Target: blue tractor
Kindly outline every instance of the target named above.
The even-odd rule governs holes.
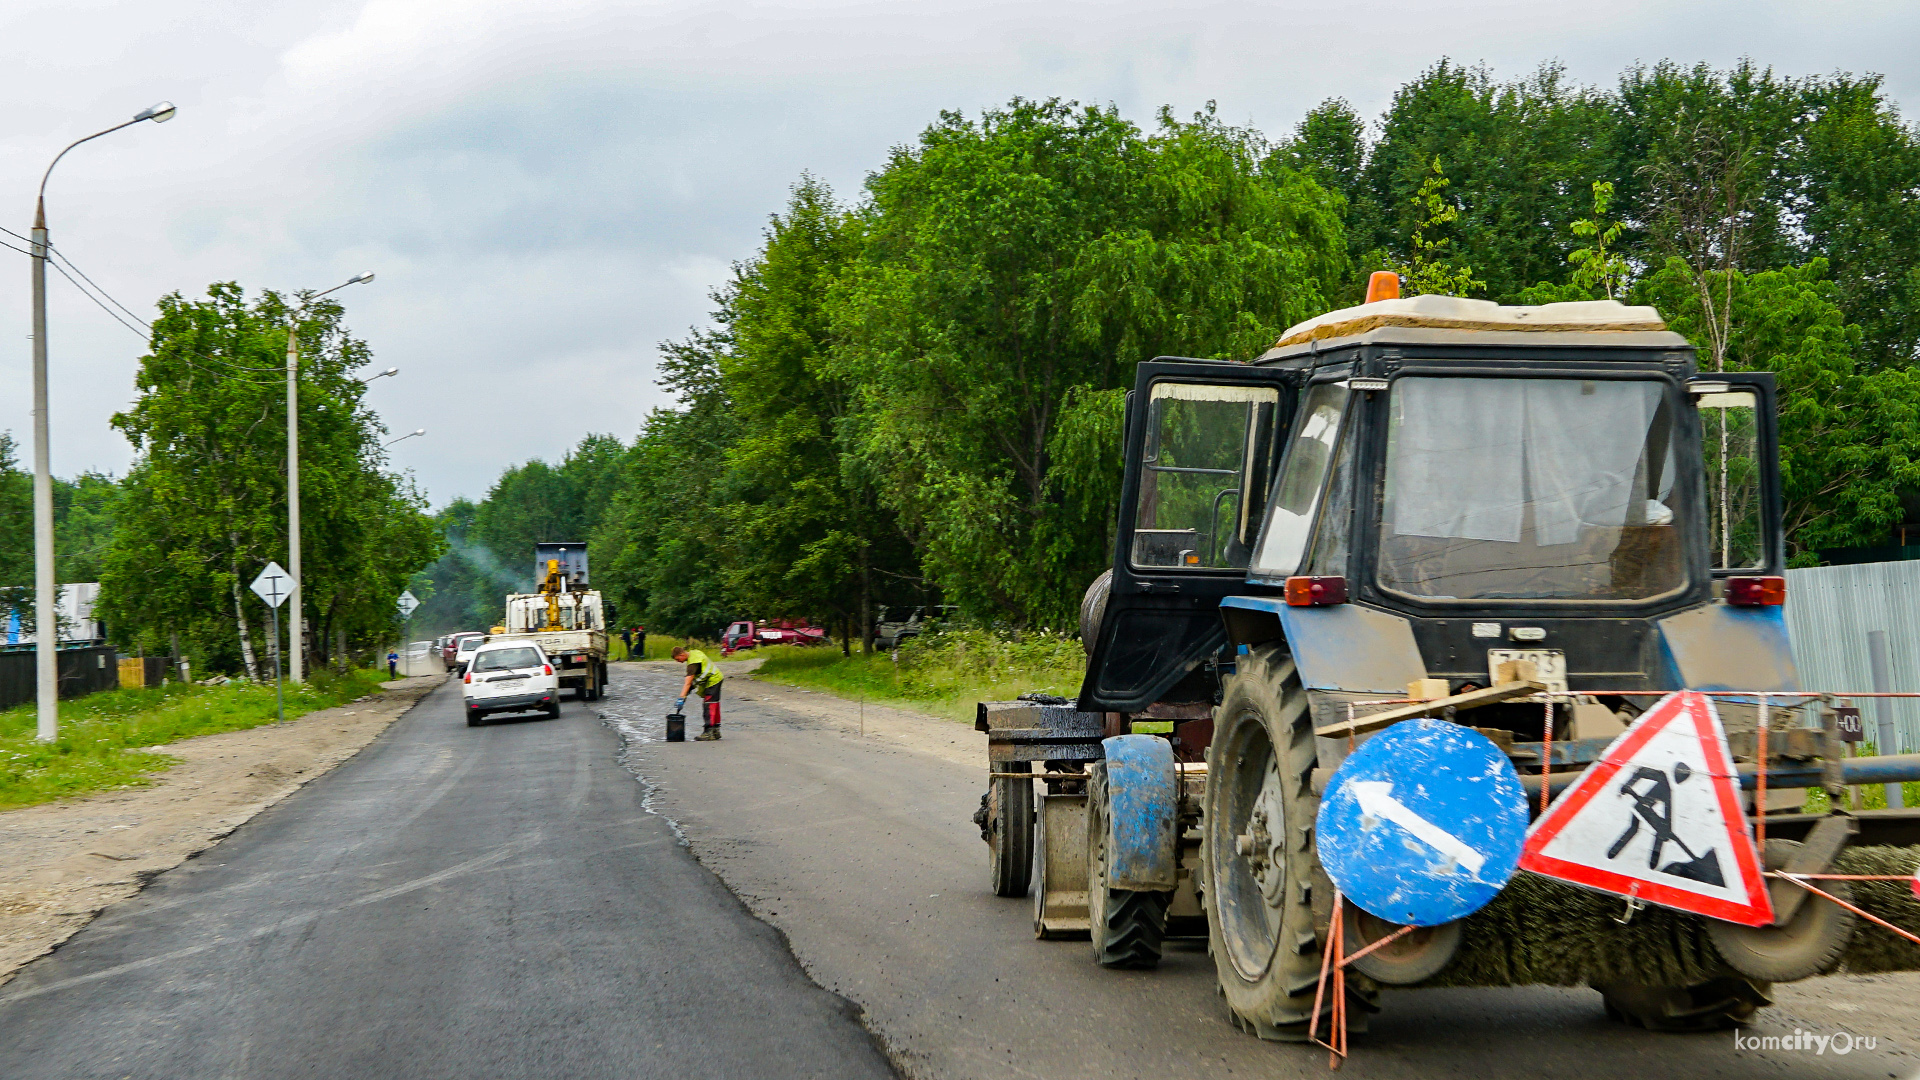
[[[1087,936],[1101,965],[1153,967],[1168,934],[1205,934],[1234,1023],[1265,1038],[1299,1041],[1329,1004],[1321,973],[1336,900],[1327,838],[1316,829],[1320,806],[1345,759],[1398,722],[1451,723],[1510,763],[1521,830],[1550,794],[1572,784],[1665,691],[1741,692],[1713,699],[1752,812],[1768,811],[1766,867],[1824,872],[1855,849],[1913,863],[1920,822],[1909,810],[1845,813],[1846,783],[1920,779],[1920,756],[1844,759],[1828,700],[1760,695],[1800,691],[1783,615],[1785,564],[1772,374],[1700,371],[1692,348],[1651,310],[1606,301],[1517,308],[1435,295],[1401,300],[1390,296],[1302,323],[1250,364],[1163,358],[1140,365],[1126,413],[1124,494],[1111,569],[1088,590],[1080,628],[1090,656],[1079,701],[1040,698],[980,705],[978,726],[988,734],[991,781],[979,815],[997,893],[1033,896],[1039,937]],[[1769,1001],[1769,984],[1825,971],[1920,967],[1920,946],[1861,942],[1863,922],[1776,879],[1767,886],[1784,918],[1757,929],[1632,902],[1521,873],[1476,912],[1418,927],[1349,901],[1341,908],[1347,953],[1392,938],[1353,966],[1344,1016],[1357,1031],[1387,985],[1591,984],[1614,1016],[1667,1031],[1740,1023]],[[1513,939],[1521,926],[1552,926],[1578,940],[1562,949]],[[1826,789],[1832,812],[1802,814],[1809,788]],[[1875,904],[1916,926],[1897,898]],[[1772,782],[1765,804],[1752,803],[1761,772]]]

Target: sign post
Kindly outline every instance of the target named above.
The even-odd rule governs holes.
[[[415,675],[411,670],[411,633],[410,620],[412,614],[421,602],[408,590],[404,590],[397,600],[397,607],[403,620],[403,640],[400,652],[407,667],[407,676]]]
[[[278,609],[292,592],[292,577],[275,562],[270,562],[251,585],[251,589],[269,605],[271,615],[274,670],[276,689],[276,723],[284,723],[284,695],[281,666],[281,651],[278,618]]]

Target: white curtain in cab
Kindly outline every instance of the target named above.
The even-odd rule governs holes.
[[[1661,399],[1661,384],[1642,381],[1555,379],[1405,378],[1395,384],[1386,491],[1386,513],[1394,534],[1518,543],[1530,504],[1536,546],[1575,543],[1583,526],[1624,526],[1633,501],[1636,468],[1646,448],[1649,427]]]

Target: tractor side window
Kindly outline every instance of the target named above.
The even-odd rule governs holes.
[[[1272,450],[1272,432],[1280,393],[1275,387],[1157,382],[1150,389],[1131,561],[1136,568],[1235,569],[1246,566],[1249,472],[1264,476]]]
[[[1311,535],[1314,517],[1333,458],[1348,398],[1348,389],[1339,383],[1324,383],[1311,388],[1301,413],[1299,426],[1283,464],[1252,570],[1267,576],[1284,577],[1297,572]]]
[[[1700,396],[1697,401],[1701,422],[1709,514],[1710,565],[1716,569],[1748,569],[1764,567],[1764,551],[1762,539],[1758,399],[1752,391],[1739,390]]]
[[[1352,524],[1353,482],[1352,476],[1353,438],[1341,439],[1315,531],[1307,573],[1316,576],[1346,577]]]

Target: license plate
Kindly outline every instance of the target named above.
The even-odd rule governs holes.
[[[1499,672],[1502,665],[1514,661],[1523,661],[1533,664],[1535,673],[1533,680],[1544,683],[1552,692],[1564,694],[1568,691],[1566,659],[1563,650],[1536,650],[1490,649],[1488,653],[1488,673],[1494,683],[1502,682]]]

